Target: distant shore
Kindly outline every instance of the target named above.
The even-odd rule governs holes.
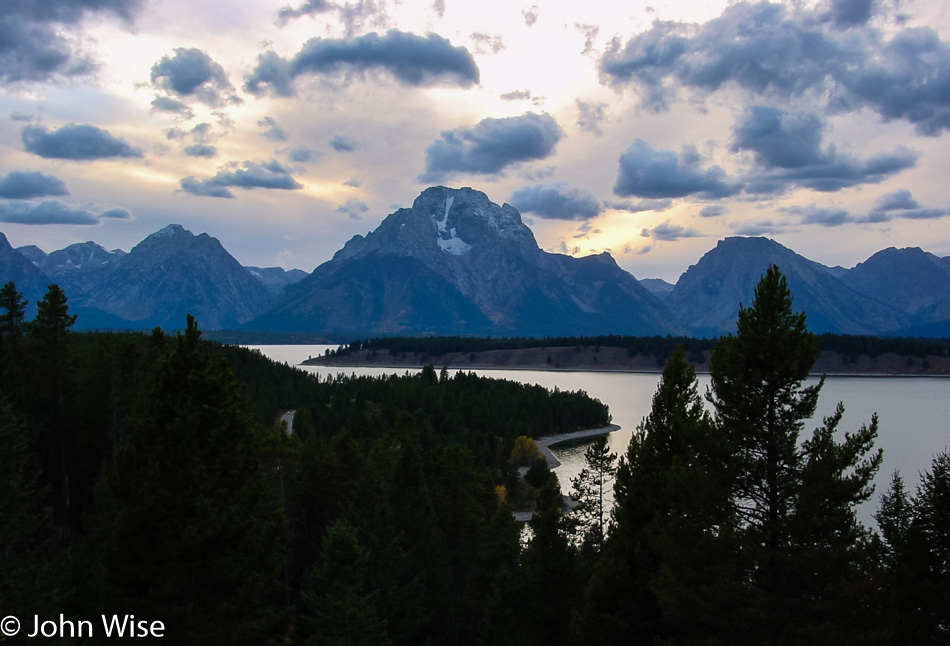
[[[396,369],[417,369],[428,364],[453,370],[467,370],[486,369],[510,370],[659,373],[664,366],[653,357],[638,355],[630,357],[626,349],[614,347],[571,347],[542,347],[511,350],[493,350],[474,353],[449,353],[439,356],[411,353],[391,354],[388,350],[351,352],[347,354],[320,356],[303,361],[301,365],[323,366],[344,368],[373,367]],[[867,377],[935,377],[950,376],[950,357],[908,357],[886,352],[875,357],[864,355],[848,361],[836,352],[823,350],[812,371],[816,375]],[[698,372],[708,372],[708,352],[702,362],[692,361]]]

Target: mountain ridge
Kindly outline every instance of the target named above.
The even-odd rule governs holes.
[[[884,249],[850,269],[821,265],[766,237],[729,237],[721,240],[682,274],[675,285],[654,279],[639,280],[618,265],[610,253],[575,257],[543,251],[515,207],[495,204],[477,189],[436,186],[424,190],[409,208],[397,209],[366,235],[355,235],[313,272],[242,266],[208,233],[195,234],[174,223],[146,237],[129,252],[109,251],[94,242],[78,243],[48,254],[30,244],[14,251],[4,236],[0,242],[0,280],[12,280],[35,303],[50,282],[60,282],[85,327],[180,328],[186,313],[193,313],[204,328],[384,335],[454,334],[498,336],[566,336],[607,334],[715,336],[733,331],[740,303],[750,304],[760,275],[773,264],[787,277],[797,308],[806,312],[810,330],[845,334],[950,336],[950,258],[941,258],[917,248]]]

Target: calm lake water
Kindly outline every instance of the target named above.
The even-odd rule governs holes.
[[[898,377],[829,377],[823,387],[815,420],[807,426],[804,435],[808,436],[822,418],[833,413],[838,402],[843,402],[846,410],[838,432],[854,431],[870,421],[872,414],[877,412],[880,422],[877,446],[884,449],[884,461],[875,481],[877,485],[874,497],[859,510],[864,524],[874,525],[872,516],[878,505],[879,496],[885,491],[895,470],[900,471],[909,490],[915,490],[921,471],[929,469],[934,454],[948,449],[950,442],[950,378]],[[608,405],[613,419],[622,428],[610,435],[611,450],[619,455],[623,454],[637,425],[649,413],[660,374],[495,370],[478,369],[478,374],[565,390],[583,390]],[[336,346],[314,345],[249,345],[274,360],[294,365]],[[566,494],[570,488],[570,479],[578,473],[583,465],[584,445],[553,450],[563,464],[556,471]],[[402,374],[406,369],[372,368],[334,368],[306,366],[306,370],[325,376],[339,373],[363,375]],[[709,383],[708,375],[699,375],[700,393],[704,393]]]

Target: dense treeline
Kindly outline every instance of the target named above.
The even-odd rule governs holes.
[[[685,347],[672,347],[651,408],[619,461],[600,440],[586,450],[587,467],[566,488],[538,461],[527,473],[535,488],[535,511],[524,538],[508,507],[509,492],[527,487],[509,459],[515,446],[529,447],[533,436],[607,424],[606,407],[588,397],[427,367],[406,376],[318,378],[248,350],[205,342],[191,317],[180,334],[74,334],[65,294],[52,285],[32,322],[23,321],[23,298],[10,283],[0,290],[0,614],[19,617],[30,630],[32,617],[79,620],[120,613],[164,622],[163,641],[178,644],[719,644],[946,644],[950,637],[950,458],[940,453],[912,494],[897,474],[880,501],[876,531],[859,523],[854,507],[871,496],[870,482],[880,464],[876,420],[840,436],[841,409],[807,437],[799,437],[815,408],[823,384],[805,381],[822,343],[794,312],[785,279],[773,267],[760,282],[753,305],[740,311],[737,334],[718,341],[712,352],[707,410]],[[101,643],[101,633],[36,639],[36,643]],[[275,419],[287,409],[297,410],[291,434]],[[572,512],[563,505],[566,492],[577,502]],[[612,488],[615,504],[609,512],[603,502]]]
[[[420,355],[435,358],[451,353],[475,353],[498,350],[512,350],[543,347],[617,347],[626,349],[630,357],[639,355],[665,362],[677,346],[684,346],[690,361],[694,361],[715,347],[719,339],[665,336],[639,337],[617,335],[545,338],[523,337],[508,338],[446,336],[442,337],[383,337],[351,341],[330,353],[344,356],[351,353],[387,350],[392,354]],[[874,357],[887,353],[914,357],[937,356],[950,356],[950,339],[897,338],[831,334],[823,334],[819,337],[821,349],[835,352],[851,360],[863,355]]]
[[[607,407],[581,393],[562,392],[428,367],[417,374],[374,378],[338,377],[324,380],[266,359],[260,353],[204,341],[193,319],[182,333],[71,333],[75,319],[60,288],[52,284],[33,321],[24,321],[25,302],[12,283],[0,290],[0,510],[0,616],[51,618],[85,619],[118,612],[165,623],[164,638],[176,644],[339,643],[333,640],[402,644],[484,642],[493,614],[508,606],[506,577],[518,566],[519,530],[505,502],[506,487],[518,477],[508,458],[517,438],[607,425]],[[287,409],[296,409],[292,435],[274,421]]]

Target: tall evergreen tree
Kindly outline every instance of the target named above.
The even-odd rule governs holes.
[[[257,426],[225,360],[209,352],[192,317],[188,317],[186,330],[170,350],[159,330],[152,335],[152,374],[144,380],[132,417],[126,422],[112,468],[99,489],[91,539],[99,556],[100,588],[106,592],[99,603],[165,621],[166,636],[178,644],[261,644],[283,635],[290,623],[283,604],[285,523],[269,478],[273,465],[267,463],[262,445],[267,434],[280,431]]]
[[[616,476],[613,524],[605,544],[603,557],[592,577],[584,607],[573,629],[577,643],[603,644],[652,643],[665,640],[686,643],[724,638],[728,631],[720,625],[730,616],[728,604],[737,597],[729,588],[732,560],[727,539],[730,513],[726,445],[711,420],[698,393],[695,372],[679,346],[666,364],[649,413],[634,433]]]
[[[572,514],[577,524],[577,534],[583,546],[598,554],[602,548],[608,520],[606,512],[609,506],[604,496],[610,492],[616,470],[616,453],[610,453],[607,436],[599,436],[587,448],[584,455],[585,465],[577,477],[572,479],[571,499],[578,503]]]
[[[737,335],[720,339],[711,357],[711,400],[716,410],[716,421],[731,444],[735,511],[743,558],[758,607],[754,607],[747,620],[752,640],[764,643],[780,643],[854,635],[842,627],[848,619],[835,611],[844,592],[843,583],[854,571],[862,528],[857,523],[853,507],[871,496],[870,482],[880,463],[882,453],[872,451],[877,429],[876,419],[839,443],[832,438],[843,409],[830,416],[809,441],[798,442],[805,423],[814,415],[824,378],[811,385],[804,384],[819,354],[819,340],[806,329],[804,313],[794,313],[785,277],[772,265],[756,286],[753,305],[739,310]]]
[[[19,356],[20,344],[25,328],[24,320],[27,303],[12,281],[7,281],[0,290],[0,391],[7,392],[14,388],[19,386]]]
[[[39,445],[45,473],[52,488],[54,507],[59,521],[68,535],[73,524],[78,521],[71,508],[70,477],[71,448],[70,422],[66,413],[70,391],[70,370],[71,358],[68,334],[78,316],[70,314],[66,296],[58,285],[50,284],[44,297],[38,302],[36,316],[28,326],[29,353],[39,368],[30,372],[33,378],[29,385],[28,406],[39,427]]]
[[[301,614],[305,636],[304,643],[308,646],[391,646],[391,641],[386,630],[386,622],[380,618],[377,606],[378,591],[369,589],[368,556],[359,543],[356,529],[346,521],[340,520],[331,525],[323,543],[320,559],[303,590]]]

